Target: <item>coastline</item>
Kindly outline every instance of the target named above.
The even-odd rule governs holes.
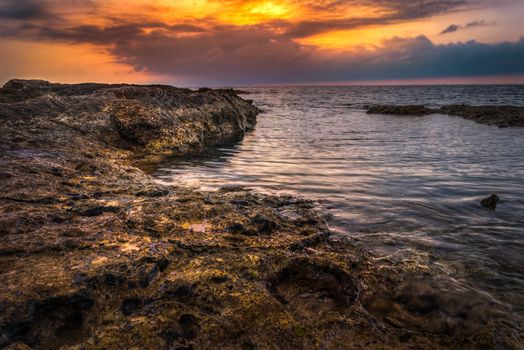
[[[370,107],[367,112],[369,114],[387,114],[401,116],[423,116],[433,114],[443,114],[453,116],[457,116],[474,121],[480,124],[495,125],[501,128],[508,127],[524,127],[524,107],[512,106],[480,106],[458,105],[451,105],[443,106],[437,109],[427,107],[420,105],[376,105]]]
[[[308,201],[285,196],[265,196],[243,188],[225,188],[215,192],[201,192],[179,187],[159,185],[129,162],[131,158],[197,151],[210,139],[241,134],[255,126],[257,110],[252,104],[238,97],[234,91],[202,89],[198,91],[161,86],[107,85],[100,84],[56,85],[42,81],[17,81],[8,82],[0,95],[2,188],[0,234],[0,280],[6,287],[0,293],[0,347],[21,342],[32,348],[212,348],[382,348],[475,348],[494,345],[517,349],[522,342],[502,321],[491,322],[499,307],[472,293],[478,311],[465,304],[444,312],[431,310],[455,295],[439,296],[438,282],[422,283],[438,272],[425,270],[425,277],[405,281],[405,267],[379,267],[367,253],[356,248],[345,237],[333,237],[323,218]],[[451,313],[466,313],[467,317],[459,317]]]

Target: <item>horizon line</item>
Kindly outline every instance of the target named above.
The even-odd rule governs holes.
[[[105,81],[54,81],[53,79],[39,78],[10,78],[0,81],[0,86],[13,79],[32,80],[45,80],[54,83],[72,84],[89,83],[123,84],[138,85],[170,85],[175,87],[188,88],[197,88],[208,87],[212,88],[273,87],[356,87],[413,86],[470,86],[491,85],[495,86],[512,85],[516,86],[520,85],[524,85],[524,73],[510,76],[504,75],[465,77],[420,78],[367,80],[341,81],[307,82],[271,83],[258,83],[248,84],[244,83],[222,84],[215,83],[211,84],[177,84],[176,82],[162,81],[127,82]]]

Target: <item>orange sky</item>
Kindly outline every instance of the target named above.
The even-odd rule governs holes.
[[[182,85],[231,85],[333,81],[338,82],[437,79],[455,81],[461,76],[473,77],[481,83],[483,75],[491,83],[498,75],[502,81],[518,81],[524,72],[514,61],[499,61],[497,53],[502,57],[522,54],[524,27],[520,18],[524,10],[524,1],[454,0],[444,2],[435,0],[319,0],[315,1],[239,0],[128,0],[3,0],[0,4],[0,32],[2,64],[0,68],[0,82],[15,77],[34,77],[57,81],[160,82]],[[452,63],[453,56],[461,56],[465,51],[475,67],[464,62]]]

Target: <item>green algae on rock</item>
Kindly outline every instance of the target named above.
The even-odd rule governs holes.
[[[244,133],[255,125],[258,109],[229,90],[192,90],[163,86],[85,84],[69,85],[37,81],[12,80],[0,92],[0,291],[0,348],[17,349],[165,349],[198,348],[264,349],[278,348],[461,349],[494,348],[517,349],[523,344],[522,333],[507,319],[504,306],[473,290],[453,288],[431,268],[421,273],[416,264],[392,265],[378,262],[344,238],[331,233],[323,217],[310,202],[288,196],[268,196],[242,187],[229,187],[213,192],[201,192],[186,188],[160,185],[132,164],[136,156],[176,154],[199,151],[207,141]]]

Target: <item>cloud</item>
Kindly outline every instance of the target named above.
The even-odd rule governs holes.
[[[144,26],[156,26],[154,30],[146,30],[137,24],[102,28],[91,26],[82,26],[61,30],[43,30],[38,33],[42,38],[100,45],[104,45],[117,62],[128,64],[138,71],[173,77],[174,82],[201,84],[233,84],[278,83],[326,81],[376,80],[391,79],[516,74],[524,74],[524,39],[512,43],[484,44],[473,41],[438,46],[424,36],[413,38],[395,38],[386,40],[374,49],[358,47],[344,52],[323,50],[315,47],[301,45],[284,35],[278,35],[265,25],[241,26],[222,26],[206,31],[200,31],[198,27],[181,27],[165,26],[151,23]],[[178,35],[181,28],[196,31],[191,35]]]
[[[50,15],[47,7],[44,2],[36,0],[3,0],[0,4],[0,18],[6,19],[19,20],[40,19],[45,18]]]
[[[517,62],[524,60],[524,37],[516,42],[506,42],[495,44],[485,44],[473,41],[443,45],[436,45],[423,35],[415,38],[395,38],[385,41],[382,49],[375,52],[366,52],[357,65],[345,66],[352,69],[345,70],[343,66],[337,73],[351,80],[417,78],[435,78],[469,76],[503,75],[520,74],[524,73],[524,67]]]
[[[452,33],[457,31],[462,27],[459,25],[453,24],[449,26],[443,31],[440,33],[443,34]]]
[[[487,26],[496,25],[496,22],[488,22],[483,20],[481,21],[477,21],[471,22],[465,25],[465,28],[478,27],[480,26],[481,27]]]
[[[491,6],[513,0],[442,0],[307,0],[303,1],[289,0],[282,3],[289,5],[290,11],[305,14],[302,19],[286,20],[260,17],[256,22],[271,25],[285,33],[288,38],[301,38],[332,30],[350,29],[374,25],[379,25],[397,23],[408,20],[427,18],[432,16],[470,9]],[[103,6],[105,2],[118,6],[119,2],[96,0],[0,0],[0,18],[18,19],[24,25],[32,24],[30,20],[43,19],[48,19],[48,27],[52,27],[58,23],[61,29],[73,25],[63,10],[67,9],[66,14],[81,13],[90,14],[100,20],[115,24],[138,24],[155,21],[151,16],[158,16],[158,12],[176,13],[179,5],[175,2],[171,4],[167,3],[160,7],[156,2],[144,1],[142,7],[136,5],[127,7],[118,14],[118,7],[112,7],[112,12],[107,10],[108,6]],[[244,3],[255,5],[260,1],[256,0],[240,1],[236,0],[209,0],[209,7],[218,7],[228,11],[239,12]],[[218,20],[212,17],[204,17],[203,22]],[[188,18],[180,18],[180,22],[186,22]],[[203,15],[196,14],[196,18],[202,19]],[[198,23],[196,26],[202,28]]]
[[[465,25],[459,25],[453,24],[449,26],[443,31],[439,34],[445,34],[457,32],[459,30],[464,29],[468,29],[474,27],[484,27],[489,26],[496,25],[496,22],[488,22],[484,20],[480,20],[482,21],[476,21],[470,22]]]
[[[515,74],[524,73],[524,38],[515,43],[484,44],[473,41],[458,44],[436,45],[424,36],[413,38],[396,38],[383,42],[380,48],[373,50],[359,48],[344,52],[332,52],[310,47],[301,46],[292,41],[284,39],[275,39],[258,28],[258,34],[254,37],[250,30],[244,31],[229,30],[198,38],[180,38],[168,40],[162,35],[149,37],[146,44],[137,46],[135,42],[115,46],[111,51],[120,61],[131,65],[137,69],[179,78],[185,81],[194,81],[199,83],[230,84],[274,83],[328,81],[375,80],[392,79]]]
[[[350,5],[369,6],[380,11],[354,17],[342,16],[328,20],[319,19],[301,20],[294,22],[286,20],[272,20],[250,25],[234,25],[219,21],[215,18],[181,18],[175,23],[167,23],[155,18],[125,15],[117,18],[105,18],[104,25],[84,24],[63,19],[43,23],[31,20],[18,20],[5,25],[0,24],[0,37],[43,42],[55,42],[93,45],[106,51],[115,62],[131,66],[134,70],[154,75],[171,77],[175,84],[208,84],[299,83],[311,82],[427,78],[524,73],[524,40],[494,44],[484,44],[473,41],[444,45],[436,45],[424,36],[412,38],[395,38],[383,41],[372,47],[355,47],[342,51],[332,51],[299,43],[295,39],[326,31],[389,23],[466,9],[472,6],[484,6],[487,1],[457,0],[364,0],[330,1],[321,0],[313,2],[300,2],[302,6],[320,11],[344,12]],[[444,31],[448,33],[466,28],[493,24],[485,21],[475,21],[464,25],[452,25]],[[85,7],[88,0],[64,0]],[[17,4],[11,0],[5,0],[1,6]],[[50,7],[39,10],[50,12]],[[33,11],[31,16],[41,16]]]
[[[341,0],[337,1],[322,1],[316,4],[308,4],[309,7],[320,11],[337,12],[348,12],[349,16],[336,19],[330,18],[322,20],[308,20],[290,24],[286,30],[286,35],[291,38],[301,38],[332,30],[338,30],[351,29],[373,25],[382,25],[402,22],[408,20],[421,19],[445,13],[467,9],[476,6],[484,6],[488,4],[483,1],[465,0],[394,0],[390,1],[382,0]],[[354,16],[350,15],[352,8],[367,7],[374,10],[367,16]]]

